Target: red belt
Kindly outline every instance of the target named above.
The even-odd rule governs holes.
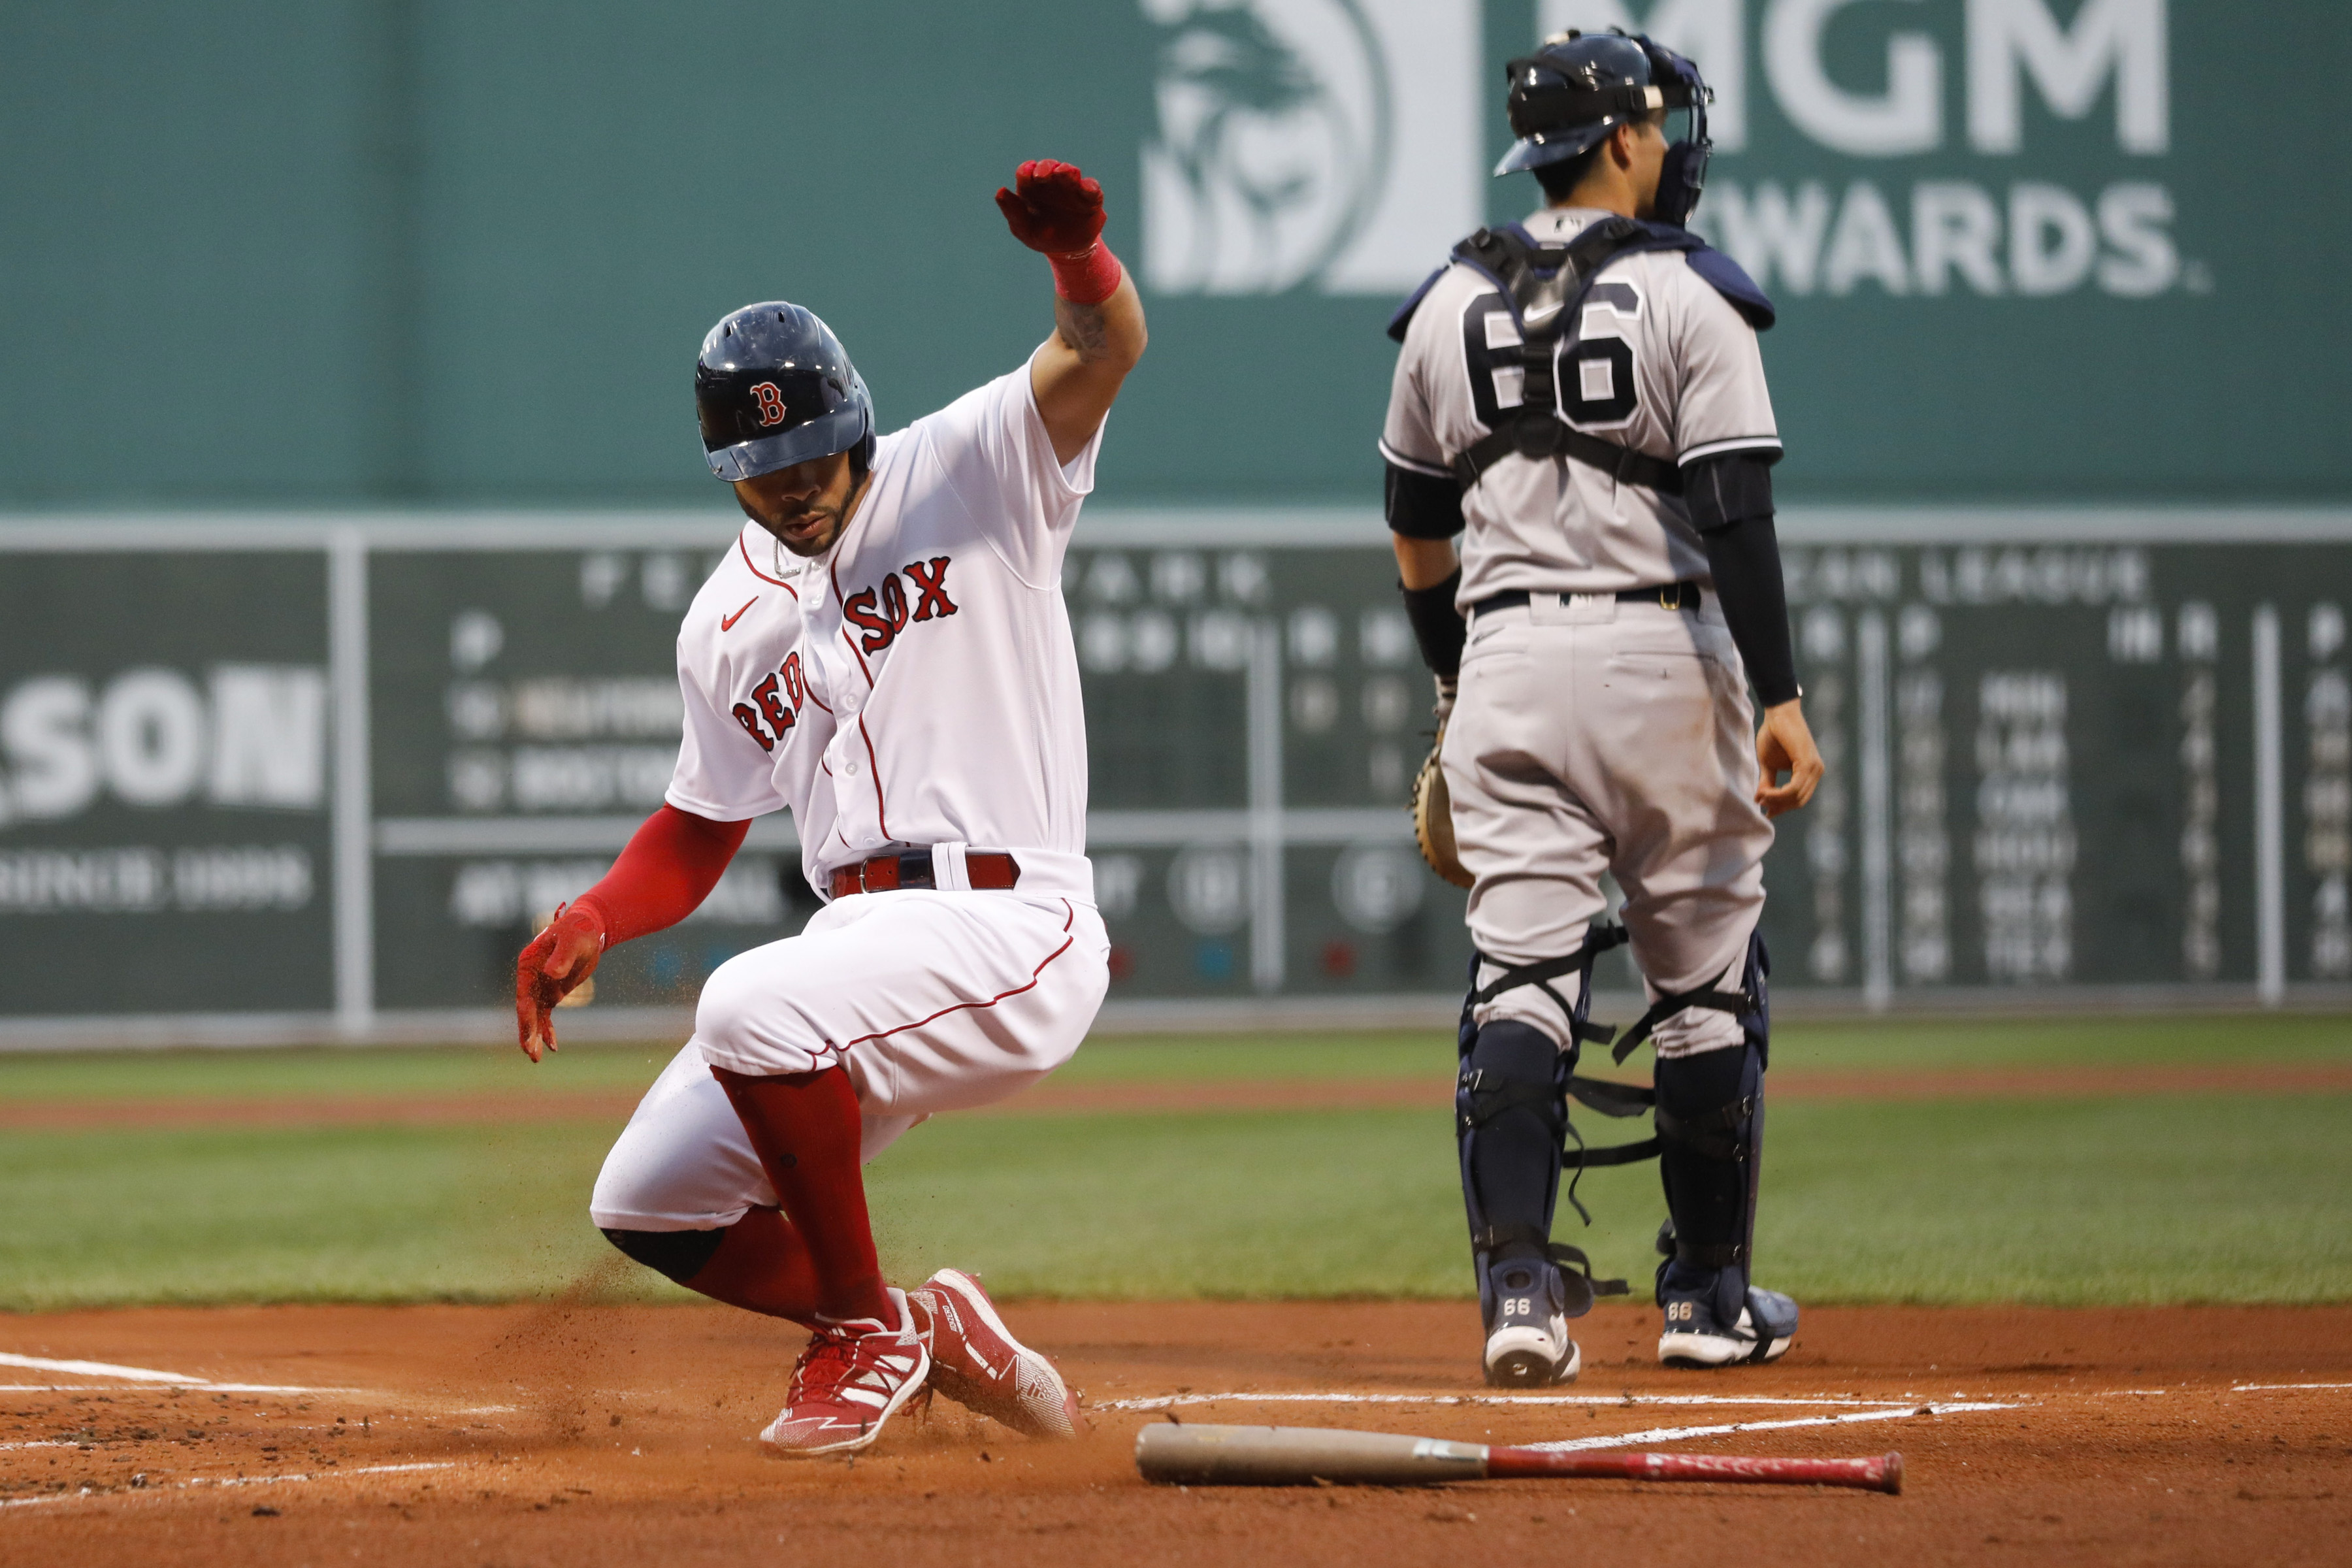
[[[925,848],[878,857],[836,868],[830,875],[831,896],[836,900],[860,893],[937,887],[932,849]],[[1009,852],[967,852],[965,862],[969,888],[980,890],[1007,890],[1017,885],[1019,864]]]

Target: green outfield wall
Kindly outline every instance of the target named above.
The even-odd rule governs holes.
[[[1049,325],[1045,270],[1004,236],[988,195],[1022,157],[1060,155],[1103,177],[1116,247],[1150,299],[1154,346],[1117,414],[1102,468],[1104,500],[1126,504],[1368,502],[1391,352],[1380,330],[1395,302],[1467,228],[1532,205],[1533,182],[1485,175],[1504,142],[1499,66],[1554,26],[1634,22],[1696,54],[1717,84],[1719,154],[1701,224],[1781,301],[1766,353],[1789,450],[1783,492],[1811,500],[2309,502],[2352,493],[2352,380],[2339,262],[2352,236],[2352,153],[2336,102],[2352,51],[2339,5],[2152,0],[1036,0],[1016,6],[906,0],[534,6],[431,0],[241,0],[206,6],[97,0],[0,10],[0,506],[690,505],[705,493],[688,399],[688,367],[705,326],[738,303],[781,295],[809,303],[841,330],[895,426],[1016,362]]]

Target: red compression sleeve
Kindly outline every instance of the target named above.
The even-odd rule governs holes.
[[[749,822],[717,822],[664,805],[640,826],[608,873],[571,907],[592,910],[602,927],[605,949],[675,924],[695,910],[712,890],[748,833]]]
[[[862,1128],[860,1107],[847,1071],[840,1067],[778,1077],[751,1077],[716,1067],[710,1069],[727,1094],[813,1266],[817,1311],[829,1319],[890,1316],[872,1234],[860,1163]]]

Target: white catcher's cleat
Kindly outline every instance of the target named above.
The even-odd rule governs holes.
[[[1787,1295],[1749,1286],[1737,1319],[1726,1327],[1714,1309],[1711,1289],[1678,1290],[1670,1283],[1660,1291],[1665,1321],[1659,1343],[1660,1363],[1672,1367],[1704,1369],[1770,1363],[1785,1354],[1792,1343],[1799,1316],[1798,1305]]]
[[[1541,1388],[1574,1382],[1580,1369],[1580,1349],[1568,1332],[1558,1266],[1542,1259],[1511,1259],[1494,1262],[1488,1268],[1490,1312],[1483,1363],[1486,1384],[1496,1388]]]

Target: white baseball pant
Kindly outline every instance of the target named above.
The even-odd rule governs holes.
[[[778,1200],[711,1066],[753,1076],[785,1076],[838,1064],[847,1069],[863,1113],[862,1160],[869,1161],[930,1114],[989,1104],[1035,1083],[1076,1051],[1108,986],[1107,931],[1094,906],[1076,900],[1005,892],[906,889],[839,899],[813,918],[802,934],[739,954],[711,973],[698,1005],[695,1034],[646,1094],[598,1175],[590,1211],[600,1228],[664,1231],[723,1227]]]
[[[1529,605],[1475,616],[1442,755],[1460,859],[1475,879],[1466,917],[1482,964],[1481,986],[1512,968],[1578,952],[1589,923],[1608,911],[1601,877],[1610,871],[1626,896],[1622,914],[1651,997],[1709,987],[1737,989],[1763,900],[1762,861],[1774,830],[1752,798],[1759,773],[1744,668],[1711,591],[1695,612],[1598,595],[1531,595]],[[1658,1056],[1667,1058],[1738,1044],[1743,1037],[1733,1015],[1694,1006],[1666,1018],[1654,1030]],[[1516,1018],[1565,1043],[1570,1021],[1543,989],[1522,984],[1473,1009],[1476,1023]],[[1580,981],[1573,973],[1550,983],[1571,1006],[1578,1001]]]

